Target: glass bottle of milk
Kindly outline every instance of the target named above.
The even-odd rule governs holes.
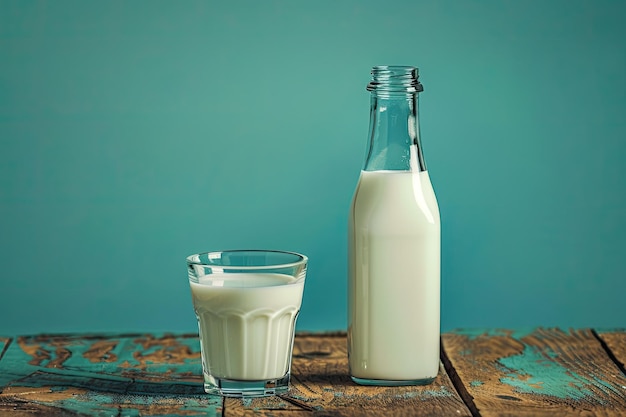
[[[349,219],[348,348],[350,375],[355,382],[366,385],[419,385],[431,383],[437,375],[439,367],[440,313],[440,223],[439,210],[421,149],[418,116],[418,95],[423,89],[418,80],[418,69],[413,67],[393,66],[377,66],[372,69],[372,80],[367,87],[371,94],[369,141],[366,158],[353,199]]]

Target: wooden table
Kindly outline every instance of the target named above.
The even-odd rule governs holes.
[[[19,416],[150,416],[154,415],[219,416],[502,416],[626,416],[626,330],[596,330],[588,329],[564,330],[539,328],[527,330],[460,330],[443,334],[440,373],[432,385],[420,387],[366,387],[355,385],[348,377],[345,334],[300,334],[296,337],[292,370],[292,388],[288,395],[257,399],[224,399],[203,394],[198,338],[196,334],[125,334],[43,335],[0,338],[0,415]]]

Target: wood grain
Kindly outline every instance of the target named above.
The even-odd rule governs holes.
[[[626,331],[622,330],[612,330],[610,331],[598,331],[598,335],[605,344],[611,357],[619,366],[622,372],[625,372],[626,364]]]
[[[83,415],[94,416],[119,414],[146,415],[179,415],[214,416],[221,414],[222,400],[205,394],[202,388],[198,335],[137,335],[44,335],[19,337],[11,343],[0,363],[0,416],[9,411],[14,415]]]
[[[504,330],[480,331],[459,331],[443,335],[444,359],[454,371],[452,376],[456,381],[465,399],[482,417],[511,416],[626,416],[626,377],[609,357],[591,330],[571,330],[567,332],[557,329],[538,329],[530,331],[515,332]]]
[[[355,384],[349,379],[345,334],[331,336],[313,335],[300,335],[296,337],[292,367],[292,386],[288,395],[250,400],[226,399],[224,416],[292,416],[301,415],[324,416],[463,416],[468,417],[472,415],[456,392],[442,365],[438,378],[431,385],[418,387],[366,387]]]

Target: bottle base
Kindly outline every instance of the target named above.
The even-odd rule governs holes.
[[[360,385],[379,386],[399,386],[428,385],[432,383],[436,377],[420,379],[408,380],[392,380],[372,379],[358,378],[351,375],[351,379],[356,383]]]

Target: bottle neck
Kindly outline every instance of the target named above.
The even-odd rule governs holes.
[[[420,140],[418,109],[418,93],[423,90],[422,85],[418,82],[417,69],[413,67],[386,67],[373,67],[372,72],[373,78],[367,88],[371,93],[369,141],[364,170],[369,171],[385,170],[418,172],[427,171],[421,147]]]
[[[409,171],[419,172],[426,171],[426,167],[420,143],[419,119],[418,114],[418,99],[417,94],[409,94],[401,96],[380,96],[376,94],[372,94],[371,100],[369,138],[368,150],[364,167],[366,171],[386,170]]]

